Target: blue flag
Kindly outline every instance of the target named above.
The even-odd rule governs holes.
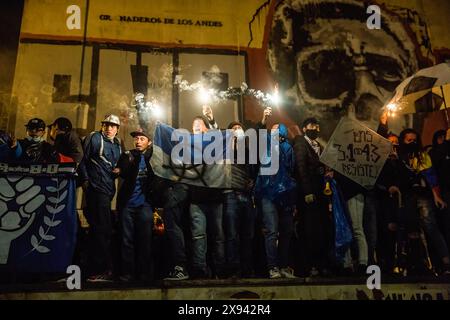
[[[6,265],[19,272],[65,272],[67,267],[71,264],[76,242],[77,221],[76,210],[74,168],[72,164],[19,165],[15,166],[0,163],[0,264]]]
[[[232,173],[242,169],[232,163],[231,158],[231,150],[230,146],[233,136],[230,129],[226,131],[212,130],[203,134],[193,135],[186,131],[177,130],[164,124],[157,124],[153,140],[153,154],[150,163],[155,174],[159,177],[178,182],[201,187],[218,188],[233,188],[240,189],[244,188],[246,181],[237,179],[240,176]],[[211,163],[205,163],[205,151],[216,160]],[[175,149],[175,157],[171,156]],[[218,146],[213,148],[213,145]]]

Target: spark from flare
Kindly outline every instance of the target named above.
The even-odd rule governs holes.
[[[210,88],[206,89],[204,83],[200,81],[191,84],[186,80],[183,79],[181,75],[177,75],[175,79],[174,85],[178,85],[179,91],[199,91],[199,97],[202,103],[208,103],[219,104],[229,100],[233,100],[243,96],[248,96],[252,97],[265,107],[278,106],[281,102],[281,98],[278,93],[278,89],[273,92],[275,93],[266,93],[260,90],[253,89],[249,88],[247,84],[243,82],[240,87],[230,87],[226,90],[219,90]]]

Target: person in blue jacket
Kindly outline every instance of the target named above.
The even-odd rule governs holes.
[[[121,152],[120,141],[116,138],[120,125],[120,120],[118,116],[110,114],[106,116],[102,122],[102,126],[100,131],[92,132],[85,140],[83,145],[84,155],[79,167],[80,178],[82,182],[82,186],[86,196],[86,218],[89,224],[89,271],[91,276],[87,279],[92,282],[101,281],[107,281],[112,280],[112,264],[110,250],[112,232],[111,211],[111,203],[116,191],[115,181],[120,170],[116,168]]]
[[[270,162],[261,164],[260,171],[256,180],[255,189],[255,197],[259,204],[262,216],[267,264],[269,272],[269,277],[272,279],[283,277],[288,278],[295,278],[293,271],[289,266],[289,247],[294,228],[295,201],[296,183],[294,179],[294,154],[291,144],[287,141],[288,132],[287,127],[283,124],[276,124],[272,126],[271,135],[278,130],[279,136],[279,152],[273,155],[271,153],[271,146],[272,139],[269,135],[269,140],[267,144],[267,155],[272,162],[273,156],[279,156],[279,167],[277,173],[270,175],[263,175],[261,169],[266,166],[271,166]]]

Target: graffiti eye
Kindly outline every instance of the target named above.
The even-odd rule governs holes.
[[[402,81],[403,77],[402,68],[395,59],[388,57],[375,54],[368,54],[366,57],[367,65],[372,72],[374,76],[374,80],[376,85],[384,88],[389,91],[394,91],[398,84]]]
[[[351,60],[345,53],[343,50],[324,50],[310,54],[302,64],[300,69],[304,80],[305,91],[312,97],[318,99],[332,99],[337,98],[345,92],[354,90],[354,75]]]
[[[400,75],[396,72],[392,72],[392,71],[387,70],[383,72],[378,76],[388,81],[397,81],[401,80],[401,79]]]

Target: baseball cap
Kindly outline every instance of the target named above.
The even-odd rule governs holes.
[[[133,138],[137,136],[144,136],[148,138],[149,139],[150,139],[150,135],[144,130],[141,128],[140,128],[135,131],[131,132],[130,134]]]
[[[68,131],[72,130],[72,125],[71,121],[67,118],[63,117],[60,117],[56,119],[52,124],[48,125],[48,127],[51,127],[57,124],[59,129],[64,131]]]
[[[33,118],[28,121],[28,123],[24,126],[28,129],[45,129],[46,126],[44,121],[41,119],[37,118]]]

